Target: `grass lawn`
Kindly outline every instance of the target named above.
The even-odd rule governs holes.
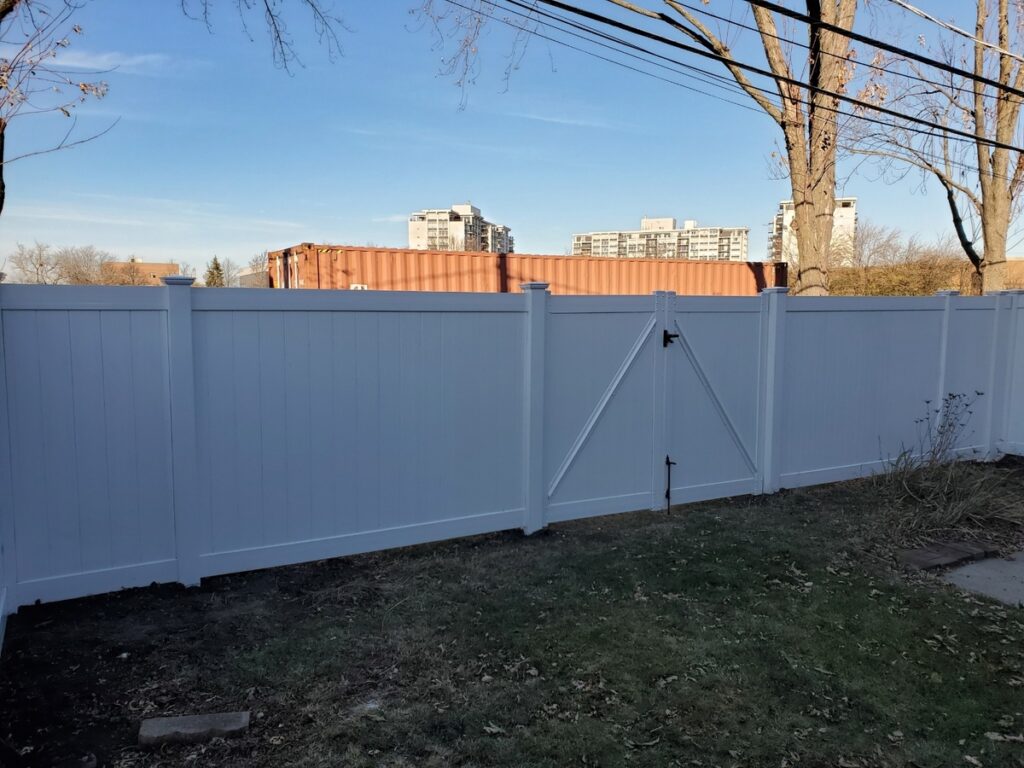
[[[679,508],[671,514],[641,513],[558,525],[530,539],[511,533],[208,580],[201,588],[160,587],[27,609],[11,619],[0,669],[0,734],[42,766],[76,750],[97,750],[108,764],[124,766],[821,766],[1024,766],[1024,611],[969,597],[926,577],[906,577],[894,570],[879,485],[868,481]],[[251,709],[254,723],[246,738],[148,753],[134,748],[138,722],[143,716]],[[1024,467],[1011,464],[995,471],[1019,504],[1024,504]]]

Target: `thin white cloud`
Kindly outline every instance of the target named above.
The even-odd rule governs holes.
[[[227,212],[209,211],[196,208],[189,201],[180,201],[176,209],[171,210],[171,206],[151,206],[133,207],[129,201],[106,208],[85,209],[75,206],[51,205],[19,205],[4,213],[6,218],[45,221],[165,230],[189,230],[200,227],[218,230],[272,233],[285,233],[303,229],[304,225],[298,222],[249,216],[239,216]]]
[[[408,218],[408,214],[402,214],[392,214],[374,217],[370,221],[374,223],[396,223],[405,222]]]
[[[575,127],[580,127],[610,130],[632,130],[631,126],[606,121],[532,113],[507,112],[504,116],[539,122]]]
[[[75,70],[97,72],[115,72],[123,74],[152,76],[157,75],[163,76],[177,74],[186,68],[194,67],[198,62],[191,60],[180,60],[161,53],[128,54],[115,51],[99,52],[69,49],[60,53],[54,61],[55,67]]]
[[[374,129],[366,129],[343,126],[338,129],[342,133],[379,140],[377,144],[370,146],[389,147],[388,142],[400,141],[404,146],[412,142],[434,146],[455,148],[464,151],[476,151],[493,155],[519,156],[535,154],[532,147],[507,144],[492,144],[467,141],[457,136],[449,135],[440,136],[413,130],[388,128]]]
[[[354,135],[365,136],[378,136],[387,135],[388,132],[371,129],[367,129],[355,127],[347,127],[347,126],[340,129],[342,132]]]

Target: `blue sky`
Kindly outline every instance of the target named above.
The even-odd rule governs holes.
[[[13,163],[7,168],[8,201],[0,222],[0,261],[20,242],[96,246],[124,257],[184,261],[200,267],[214,254],[244,264],[253,253],[306,241],[405,246],[405,217],[413,210],[471,200],[492,220],[512,226],[519,252],[564,253],[575,231],[636,227],[642,215],[698,219],[703,225],[750,226],[752,259],[764,256],[768,223],[780,199],[788,197],[788,182],[771,178],[768,157],[775,147],[777,128],[766,117],[548,44],[533,42],[506,89],[502,73],[511,43],[507,30],[496,25],[481,42],[481,72],[461,111],[459,87],[442,74],[437,38],[408,15],[417,0],[335,1],[350,30],[342,33],[344,56],[331,64],[297,8],[287,15],[305,64],[289,74],[274,67],[263,24],[254,16],[247,38],[228,0],[219,0],[212,31],[182,15],[178,0],[93,0],[77,17],[84,30],[67,54],[70,64],[108,68],[109,96],[79,107],[79,134],[98,131],[119,120],[109,133],[86,145]],[[860,218],[931,238],[951,230],[941,194],[920,194],[917,175],[892,186],[868,176],[854,175],[842,191],[860,197]],[[67,128],[64,117],[19,117],[7,136],[10,155],[48,146]],[[956,0],[919,0],[930,11],[952,15]],[[720,13],[742,3],[713,0]]]

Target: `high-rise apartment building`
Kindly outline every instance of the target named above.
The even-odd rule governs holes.
[[[695,220],[684,220],[682,228],[678,228],[674,218],[651,218],[643,217],[640,230],[593,232],[573,235],[572,254],[578,256],[594,256],[616,258],[648,258],[687,259],[717,261],[746,261],[748,253],[749,228],[698,227]]]
[[[482,251],[498,253],[513,253],[514,241],[509,227],[489,222],[483,218],[479,209],[467,203],[454,205],[447,209],[426,209],[414,213],[409,217],[408,228],[409,249],[421,250],[466,251]]]
[[[831,244],[831,265],[839,266],[852,261],[856,235],[857,209],[857,198],[853,197],[836,198],[835,203]],[[795,219],[795,208],[792,200],[780,202],[778,211],[771,223],[768,250],[769,260],[784,261],[793,266],[798,265],[799,253],[796,235],[793,226]]]

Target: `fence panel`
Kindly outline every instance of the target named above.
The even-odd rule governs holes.
[[[448,296],[445,311],[259,309],[259,296],[253,297],[251,309],[238,309],[239,295],[231,295],[233,309],[217,310],[215,300],[194,313],[197,436],[202,517],[200,549],[203,575],[307,560],[519,526],[523,516],[523,296],[516,296],[518,311],[480,311],[478,299],[461,312],[462,296]],[[392,294],[388,307],[402,307]]]
[[[661,351],[661,339],[656,337],[657,319],[653,297],[553,297],[549,299],[544,407],[544,474],[547,497],[547,520],[556,521],[651,507],[651,476],[655,397],[652,384],[656,352]]]
[[[10,451],[10,520],[8,531],[16,545],[6,556],[13,571],[13,606],[39,599],[51,600],[176,578],[172,503],[166,333],[166,316],[161,289],[127,289],[122,293],[98,296],[89,289],[44,289],[12,286],[3,288],[4,371]]]
[[[790,300],[786,320],[782,386],[781,441],[781,487],[794,487],[847,479],[872,473],[906,448],[912,450],[917,442],[917,420],[937,396],[943,335],[944,300],[940,298],[890,299],[803,298]]]
[[[996,313],[996,297],[954,297],[951,302],[944,374],[930,409],[932,424],[941,419],[944,403],[951,404],[950,414],[959,426],[955,448],[965,456],[982,457],[988,453],[991,437],[987,431],[987,425],[997,401],[996,382],[992,381],[993,369],[997,361],[994,340]]]

